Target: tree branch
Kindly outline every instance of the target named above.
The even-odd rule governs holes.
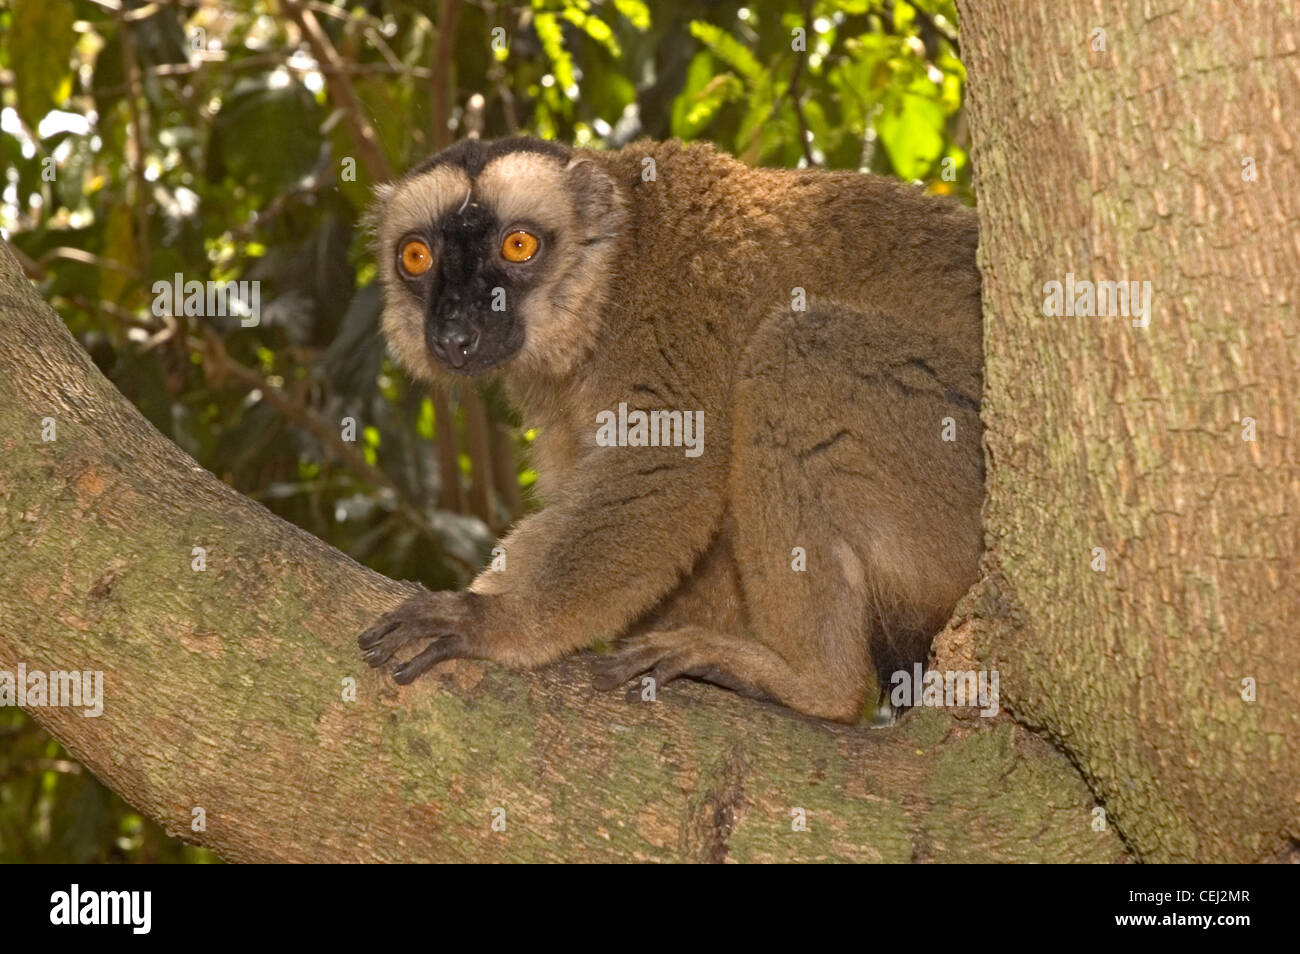
[[[28,711],[100,779],[171,832],[208,846],[230,861],[967,860],[1116,860],[1124,854],[1113,834],[1091,832],[1088,792],[1062,755],[1008,723],[976,727],[935,711],[919,711],[893,731],[833,726],[703,685],[669,686],[653,704],[593,692],[586,658],[530,674],[462,660],[404,688],[364,666],[354,636],[412,590],[371,572],[221,483],[158,433],[105,379],[35,292],[6,248],[0,249],[0,667],[103,671],[103,715],[92,719],[71,708],[28,707]],[[206,570],[192,570],[193,547],[206,548]],[[41,440],[46,417],[56,420],[56,440]],[[206,828],[191,829],[199,808]]]

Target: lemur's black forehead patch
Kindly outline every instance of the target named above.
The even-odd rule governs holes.
[[[499,226],[496,216],[479,202],[470,202],[462,208],[450,208],[435,225],[442,238],[439,248],[438,273],[440,277],[465,283],[470,282],[476,271],[484,262],[483,251],[492,244]]]
[[[463,140],[430,157],[412,170],[411,175],[418,175],[444,165],[460,166],[472,178],[476,178],[491,161],[507,154],[519,152],[536,153],[566,162],[571,156],[571,151],[561,144],[531,137],[512,137],[504,139],[487,141],[476,139]]]
[[[572,189],[566,178],[566,166],[576,153],[565,146],[529,137],[488,142],[468,140],[442,151],[385,189],[383,241],[392,255],[400,237],[408,232],[436,233],[447,241],[466,243],[473,239],[498,238],[493,234],[498,227],[514,226],[557,241],[563,236],[577,234]]]

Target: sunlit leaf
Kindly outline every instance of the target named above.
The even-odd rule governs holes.
[[[643,32],[648,29],[651,23],[651,15],[648,6],[640,0],[614,0],[614,5],[620,14],[624,17],[638,30]]]
[[[60,105],[71,93],[73,78],[70,56],[78,36],[72,29],[75,17],[71,0],[10,0],[12,24],[7,43],[10,58],[18,113],[29,127],[34,129],[49,110]]]
[[[944,112],[937,101],[911,92],[904,92],[887,100],[884,108],[875,120],[875,128],[894,168],[899,176],[906,179],[918,179],[924,177],[935,160],[941,155],[943,144]]]
[[[621,57],[622,53],[620,46],[608,24],[596,17],[580,10],[570,9],[564,12],[564,18],[579,27],[593,40],[601,45],[615,58]]]
[[[562,90],[576,85],[572,57],[563,45],[563,33],[558,17],[551,13],[538,13],[533,23],[544,52],[549,62],[557,84]]]
[[[701,21],[691,21],[689,31],[720,59],[748,80],[755,81],[763,74],[763,68],[752,52],[738,40],[723,28]]]

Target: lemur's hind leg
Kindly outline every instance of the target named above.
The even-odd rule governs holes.
[[[978,377],[960,375],[961,361],[924,331],[908,331],[886,316],[830,305],[799,313],[781,309],[762,322],[751,339],[736,382],[728,501],[734,561],[739,571],[747,638],[699,625],[634,636],[601,664],[601,685],[610,686],[646,671],[660,680],[686,675],[765,694],[801,713],[852,723],[895,671],[924,660],[929,643],[975,575],[981,543],[979,516],[982,488]],[[956,441],[943,437],[950,425]]]
[[[768,316],[751,339],[736,387],[730,503],[737,531],[735,547],[750,632],[777,657],[787,661],[797,680],[779,685],[777,698],[817,696],[815,705],[787,703],[804,711],[849,720],[899,670],[925,660],[931,640],[975,577],[982,541],[979,515],[983,492],[978,368],[972,375],[949,343],[875,312],[822,303],[802,313],[781,309]]]

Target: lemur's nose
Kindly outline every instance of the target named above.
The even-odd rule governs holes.
[[[476,351],[480,342],[479,331],[462,326],[452,325],[441,332],[435,339],[432,345],[436,355],[454,368],[460,369]]]

